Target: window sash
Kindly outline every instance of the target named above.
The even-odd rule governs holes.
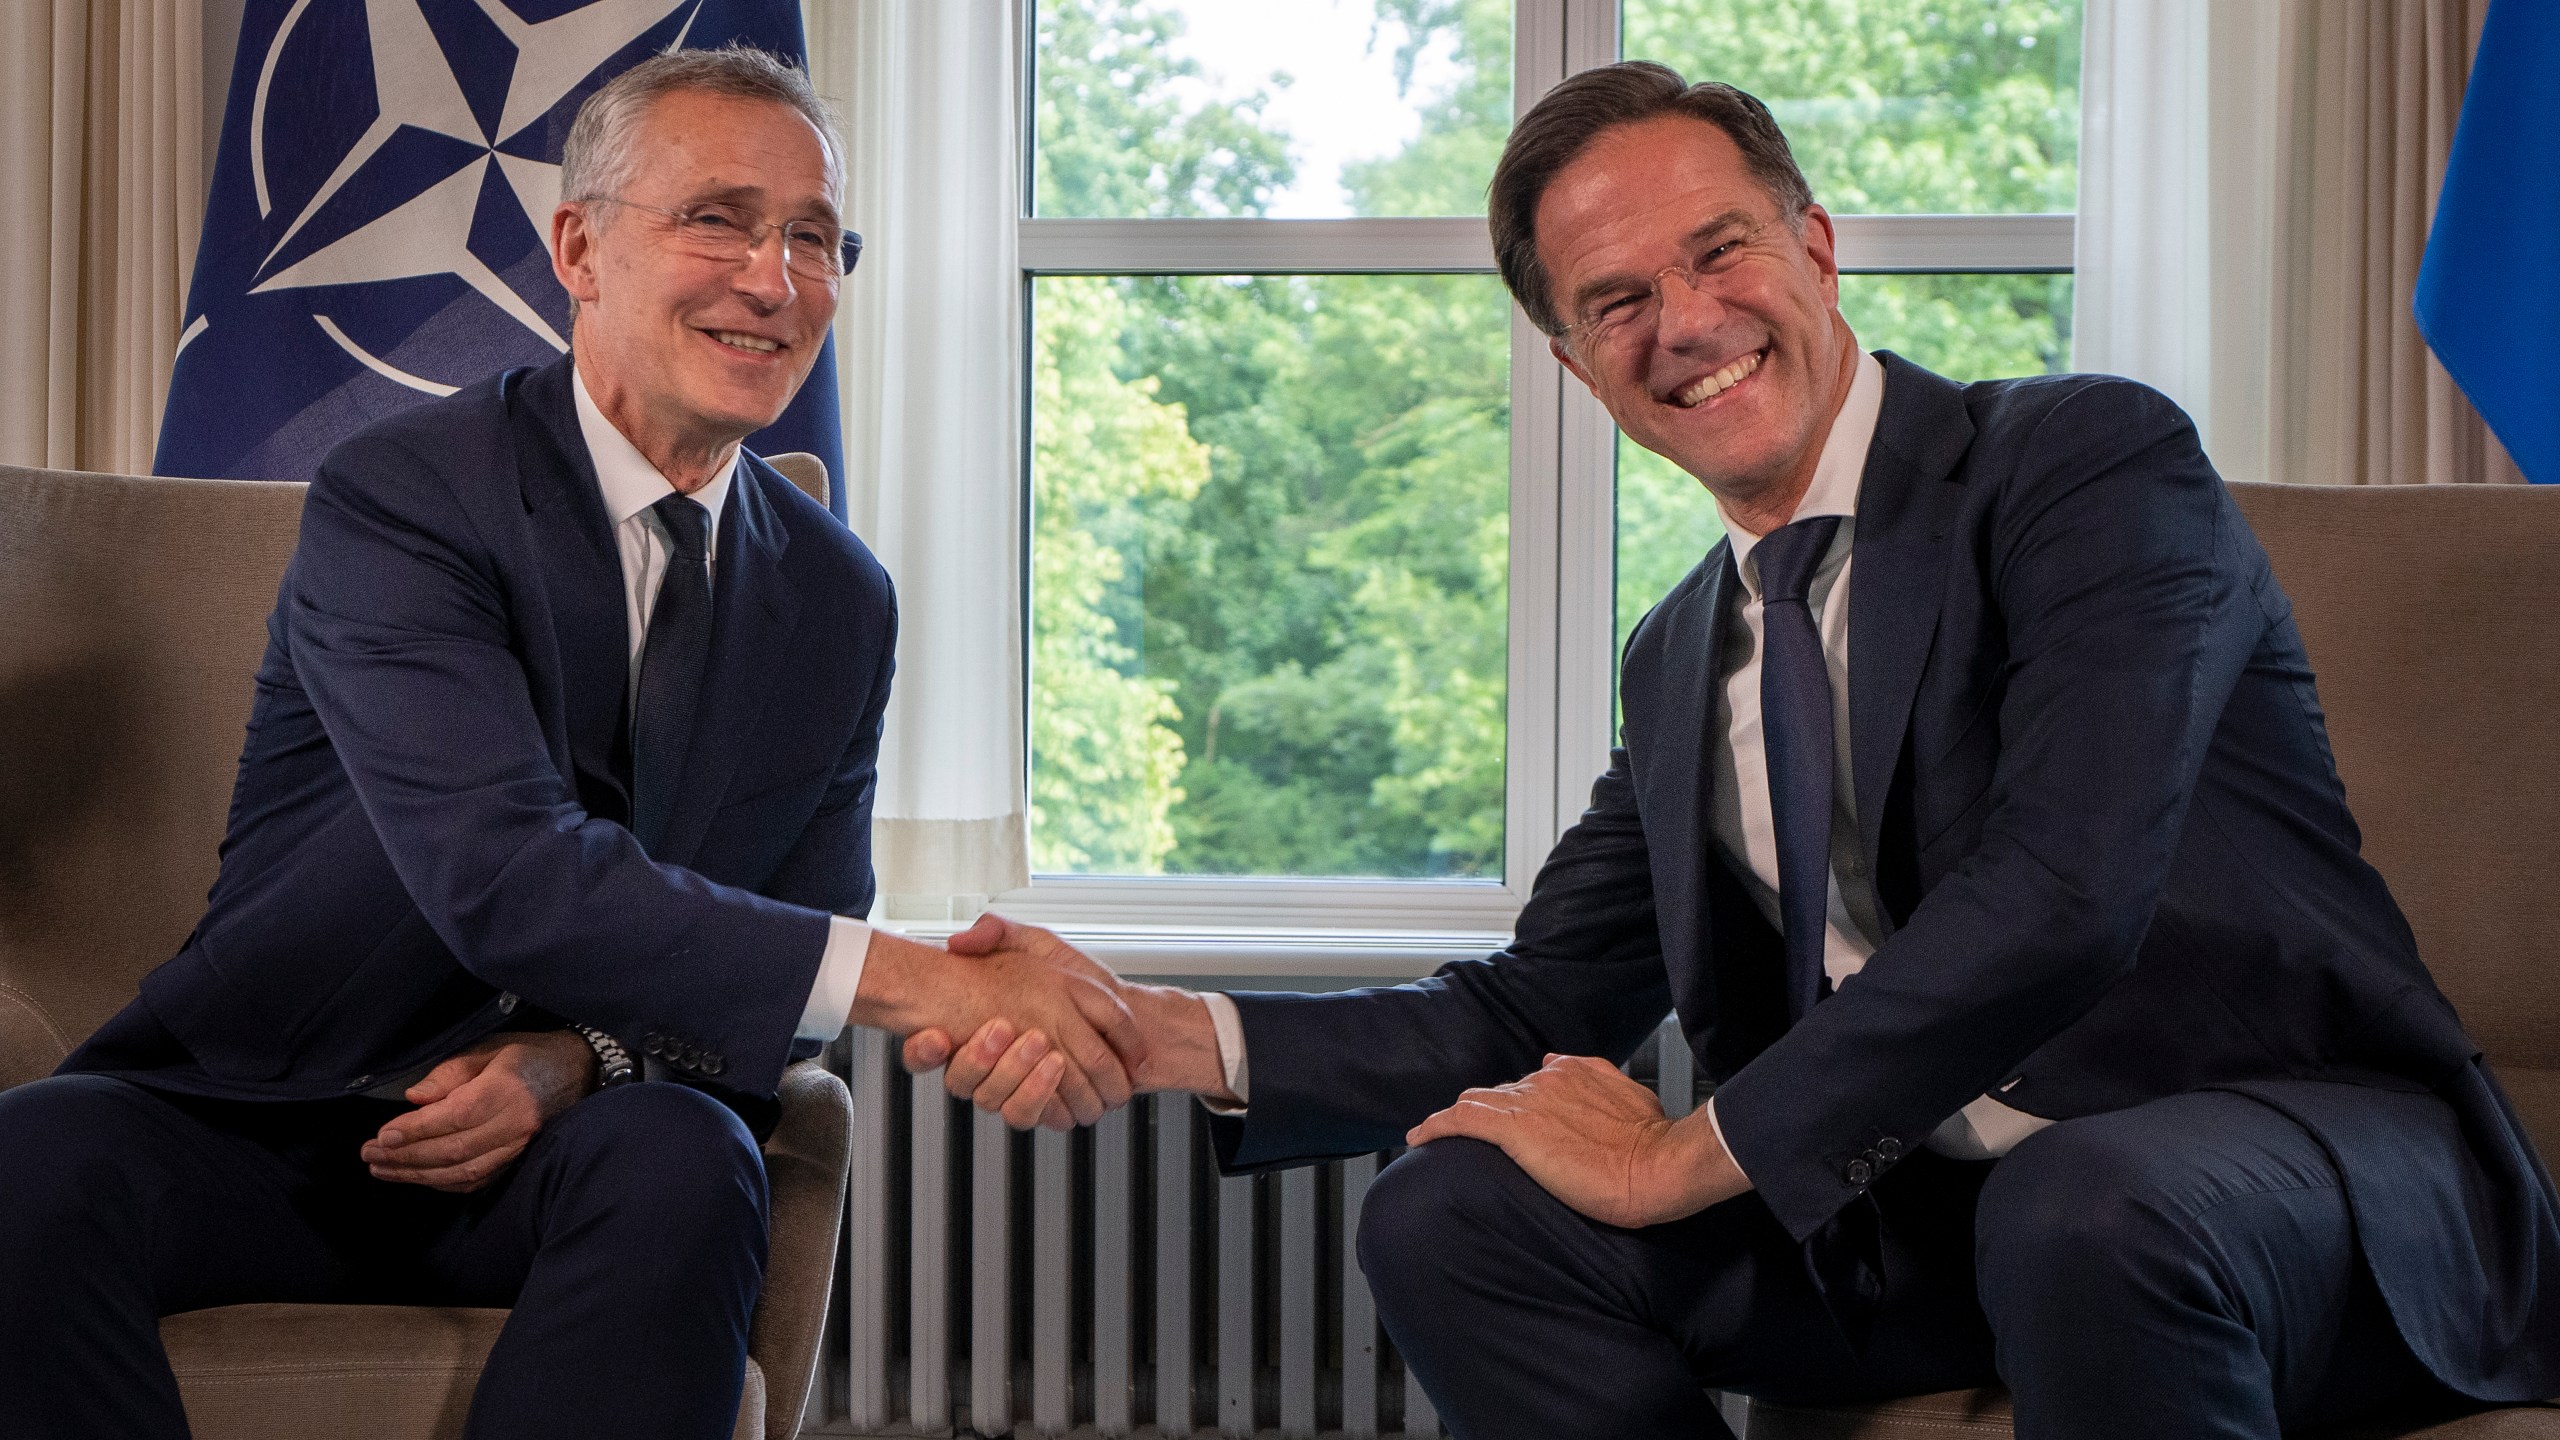
[[[1141,974],[1411,976],[1503,943],[1547,850],[1585,805],[1589,785],[1608,761],[1614,688],[1615,428],[1602,406],[1551,357],[1547,341],[1515,308],[1512,327],[1509,630],[1505,875],[1501,881],[1283,877],[1045,875],[992,901],[1014,917],[1061,928],[1106,961]],[[1047,275],[1492,273],[1496,267],[1481,217],[1309,219],[1028,219],[1028,195],[1017,232],[1024,287]],[[2073,267],[2074,215],[1835,215],[1841,270],[1850,273],[2068,273]],[[1519,110],[1569,74],[1618,57],[1617,0],[1518,0],[1514,53]],[[1027,369],[1022,434],[1030,434]]]
[[[1496,269],[1485,222],[1477,217],[1337,219],[1024,219],[1018,225],[1020,262],[1027,275],[1492,273]],[[2067,213],[2010,215],[1835,215],[1840,267],[1847,273],[2065,273],[2073,267],[2075,216]]]

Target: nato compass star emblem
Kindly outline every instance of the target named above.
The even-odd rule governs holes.
[[[430,8],[429,0],[364,0],[363,16],[374,96],[374,116],[317,188],[289,210],[281,209],[269,162],[278,146],[309,143],[304,137],[276,134],[272,112],[277,89],[296,83],[286,64],[313,0],[298,0],[266,48],[255,89],[248,137],[253,190],[261,219],[292,215],[261,261],[251,295],[450,275],[487,304],[488,340],[502,344],[506,321],[559,353],[568,346],[556,317],[566,311],[545,260],[537,275],[528,275],[522,243],[528,234],[539,256],[559,194],[558,151],[568,120],[561,103],[610,77],[606,65],[651,31],[673,24],[678,46],[702,0],[601,0],[530,22],[498,0]],[[347,354],[378,375],[430,395],[448,395],[480,372],[438,378],[395,365],[333,315],[314,308],[311,321]],[[493,37],[513,50],[512,63],[490,63]],[[483,253],[493,247],[512,273],[502,272]]]
[[[803,50],[797,0],[247,0],[218,157],[154,469],[162,474],[307,479],[331,447],[371,422],[512,368],[553,361],[567,348],[571,306],[551,271],[547,240],[560,189],[558,158],[578,106],[611,77],[658,50],[742,42],[796,58]],[[826,447],[828,425],[785,448]]]

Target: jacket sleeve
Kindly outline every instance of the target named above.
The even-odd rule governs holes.
[[[2130,971],[2173,857],[2204,755],[2256,637],[2255,603],[2234,553],[2236,517],[2184,414],[2146,387],[2115,380],[2085,387],[2058,403],[2028,435],[2014,467],[1969,482],[1998,486],[1972,541],[2005,633],[2008,665],[1980,839],[1926,895],[1859,974],[1719,1087],[1716,1116],[1735,1158],[1782,1222],[1801,1239],[1861,1191],[1879,1166],[1860,1160],[1917,1148],[1931,1130],[2079,1016]]]
[[[1506,1083],[1538,1068],[1547,1052],[1602,1056],[1623,1062],[1670,1007],[1645,844],[1625,755],[1621,750],[1594,788],[1592,803],[1542,865],[1510,946],[1486,959],[1456,962],[1411,985],[1321,994],[1236,994],[1252,1068],[1251,1105],[1244,1116],[1211,1119],[1221,1165],[1232,1172],[1400,1146],[1405,1131],[1470,1087]]]
[[[738,1091],[773,1091],[823,952],[827,915],[711,882],[688,869],[651,862],[624,827],[588,816],[550,756],[520,654],[505,566],[436,468],[395,441],[374,436],[340,447],[323,466],[306,500],[300,544],[280,602],[290,660],[400,881],[424,918],[463,967],[487,983],[623,1036],[669,1035],[695,1050],[696,1068]]]
[[[894,665],[898,621],[893,595],[878,646],[883,657],[870,695],[817,808],[761,892],[784,901],[855,918],[867,916],[875,896],[875,871],[872,858],[872,820],[878,780],[878,763]]]

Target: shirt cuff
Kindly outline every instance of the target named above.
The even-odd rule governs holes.
[[[1717,1117],[1715,1097],[1710,1095],[1704,1107],[1707,1119],[1720,1147],[1724,1149],[1730,1161],[1734,1166],[1737,1173],[1742,1173],[1738,1160],[1734,1157]],[[1743,1179],[1749,1184],[1750,1177],[1744,1172]]]
[[[1213,1113],[1228,1116],[1243,1116],[1249,1099],[1249,1069],[1239,1007],[1229,995],[1219,992],[1205,992],[1199,995],[1209,1013],[1215,1036],[1223,1080],[1228,1091],[1237,1098],[1233,1104],[1204,1097],[1201,1102]]]
[[[845,1027],[867,957],[873,929],[866,922],[843,916],[831,916],[828,937],[817,975],[794,1038],[824,1042],[834,1040]]]

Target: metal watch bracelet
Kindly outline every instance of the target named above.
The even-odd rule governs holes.
[[[572,1029],[583,1038],[595,1054],[598,1064],[598,1089],[629,1083],[638,1078],[637,1070],[624,1046],[609,1033],[587,1025],[571,1025]]]

